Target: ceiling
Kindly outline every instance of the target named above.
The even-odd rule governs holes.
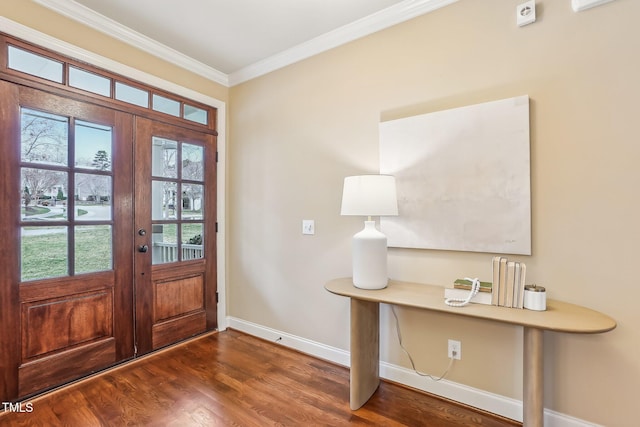
[[[241,82],[406,20],[452,3],[458,0],[134,0],[33,0],[38,3],[162,58],[178,64],[227,86]]]

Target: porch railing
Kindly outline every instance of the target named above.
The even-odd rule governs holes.
[[[176,243],[154,242],[153,245],[153,255],[154,263],[165,263],[178,261],[178,246]],[[181,244],[182,260],[200,259],[204,257],[203,245],[187,244]]]

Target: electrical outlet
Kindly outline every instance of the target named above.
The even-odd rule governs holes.
[[[448,341],[448,357],[451,358],[458,360],[461,360],[461,343],[462,342],[450,339]]]

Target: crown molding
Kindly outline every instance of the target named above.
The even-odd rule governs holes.
[[[405,0],[371,15],[305,42],[229,74],[229,82],[231,86],[239,84],[302,60],[398,24],[454,3],[459,0]]]
[[[186,55],[137,32],[72,0],[32,0],[35,2],[60,14],[130,45],[157,57],[222,85],[228,86],[228,75],[204,64]]]
[[[210,80],[227,87],[239,84],[339,46],[392,26],[451,4],[459,0],[405,0],[387,8],[286,50],[227,75],[152,39],[130,29],[72,0],[32,0],[58,13],[162,59],[202,76]]]

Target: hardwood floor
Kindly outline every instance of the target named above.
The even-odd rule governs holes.
[[[522,424],[475,410],[395,384],[384,382],[369,402],[361,410],[351,411],[349,407],[349,369],[296,352],[278,344],[269,342],[232,330],[207,335],[22,403],[22,410],[33,408],[31,412],[4,412],[0,417],[0,426],[181,426],[332,426],[355,425],[384,426],[489,426],[494,427],[517,426]]]

